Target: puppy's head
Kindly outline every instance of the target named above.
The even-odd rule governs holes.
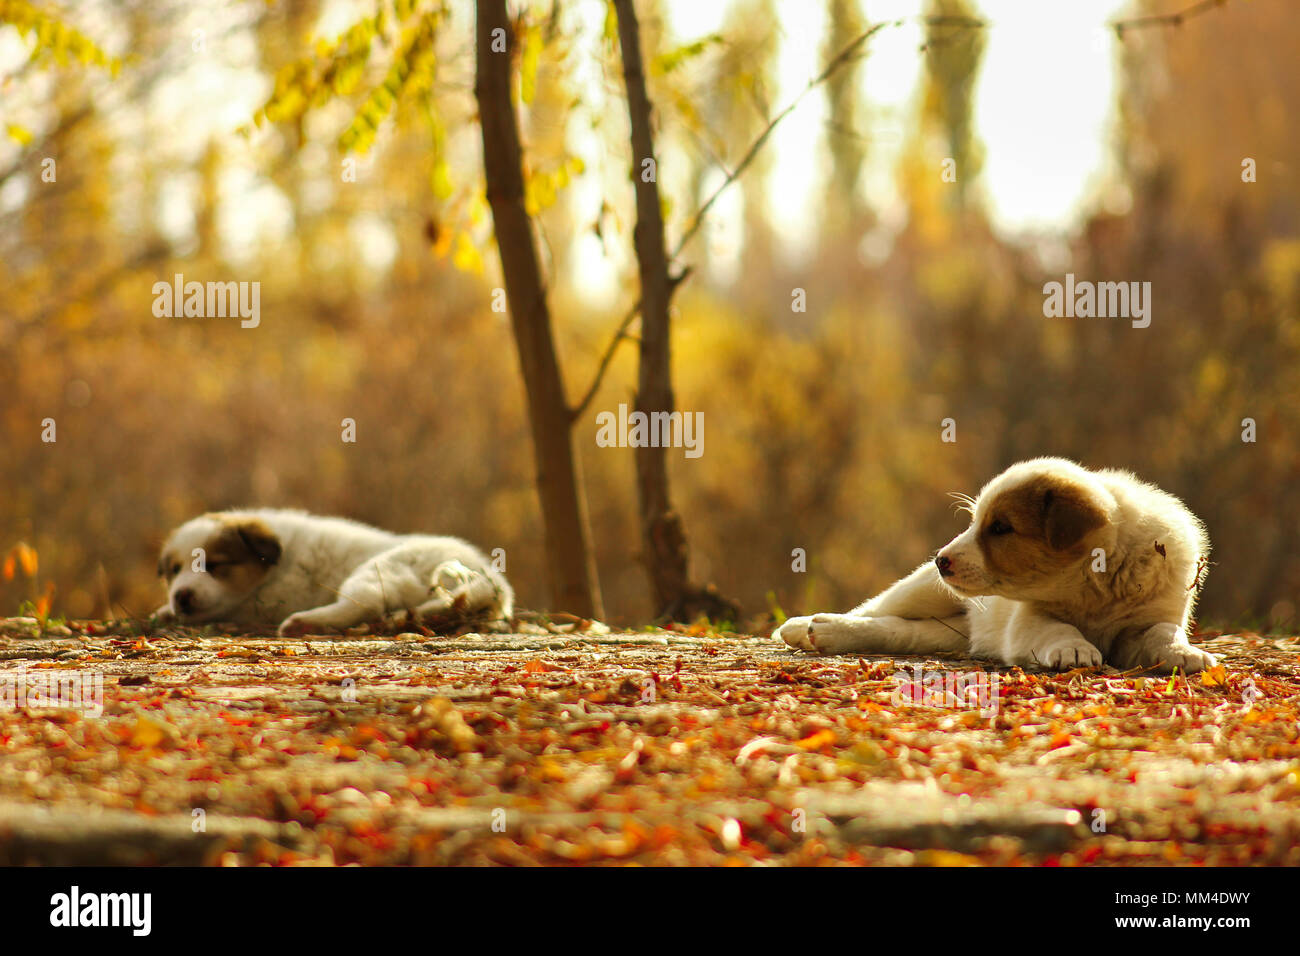
[[[940,551],[935,562],[945,583],[964,596],[997,595],[1014,599],[1068,600],[1077,586],[1077,569],[1088,560],[1094,547],[1110,550],[1116,536],[1111,517],[1116,505],[1112,495],[1086,470],[1064,459],[1038,459],[1017,464],[988,483],[973,504],[971,526]]]
[[[162,550],[159,562],[159,573],[168,588],[170,607],[179,620],[192,623],[223,620],[254,593],[280,558],[282,549],[278,538],[265,523],[253,516],[234,513],[215,513],[193,519],[174,531]]]

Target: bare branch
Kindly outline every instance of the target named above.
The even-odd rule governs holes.
[[[626,332],[641,311],[642,301],[638,299],[621,321],[614,335],[603,353],[592,383],[582,398],[571,410],[572,419],[576,421],[588,408],[596,395],[620,343],[624,340],[635,341],[635,337]],[[693,270],[689,266],[670,278],[670,282],[673,289],[686,279]]]
[[[888,26],[899,26],[907,20],[899,19],[876,24],[868,28],[831,58],[821,72],[810,80],[802,91],[773,118],[750,146],[735,167],[727,172],[725,179],[696,212],[671,253],[670,260],[676,260],[702,226],[704,219],[721,194],[750,166],[777,126],[797,108],[809,93],[825,82],[847,63],[859,56],[861,48],[871,36]],[[588,407],[600,385],[616,350],[626,337],[626,332],[642,307],[639,300],[625,316],[602,356],[594,380],[572,413],[575,419]],[[987,22],[975,18],[950,16],[916,18],[925,23],[974,29],[987,27]],[[674,287],[686,278],[691,270],[687,267],[673,279]]]
[[[870,27],[847,45],[831,59],[820,73],[808,82],[804,89],[772,119],[751,145],[742,158],[719,186],[699,208],[674,248],[671,258],[676,259],[702,226],[704,218],[719,197],[749,166],[780,123],[795,110],[806,97],[853,57],[869,38],[890,23],[883,22]]]
[[[1125,32],[1129,30],[1157,27],[1181,27],[1185,21],[1215,8],[1225,6],[1228,0],[1197,0],[1199,1],[1175,13],[1150,15],[1112,21],[1110,25],[1115,31],[1117,37],[1122,39]]]

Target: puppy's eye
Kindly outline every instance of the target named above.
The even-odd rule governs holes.
[[[174,564],[171,568],[170,573],[173,575],[179,574],[181,567],[179,562]]]
[[[987,530],[990,535],[999,536],[1010,534],[1014,532],[1014,528],[1008,523],[1000,519],[993,521],[988,527]]]

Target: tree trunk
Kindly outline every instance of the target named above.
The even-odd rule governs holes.
[[[637,214],[634,236],[641,290],[641,332],[637,410],[649,416],[656,412],[672,413],[675,402],[671,384],[670,301],[676,282],[669,274],[656,164],[652,166],[645,161],[655,159],[651,120],[652,108],[647,92],[641,51],[639,27],[632,0],[614,0],[628,101]],[[671,506],[665,447],[638,447],[635,453],[644,559],[658,616],[685,620],[702,611],[712,617],[736,617],[736,605],[720,598],[712,588],[702,590],[691,587],[688,572],[688,548],[681,519]]]
[[[475,94],[479,105],[487,194],[492,213],[511,320],[525,386],[544,527],[546,553],[554,608],[589,618],[604,616],[572,444],[570,413],[552,336],[551,322],[530,219],[525,211],[521,148],[516,114],[511,94],[511,68],[514,40],[505,0],[477,0],[477,45]]]

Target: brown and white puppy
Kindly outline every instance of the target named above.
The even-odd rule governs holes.
[[[777,632],[790,646],[825,654],[848,653],[921,654],[951,650],[1019,666],[1059,669],[1100,666],[1104,661],[1120,668],[1146,667],[1196,672],[1216,664],[1215,657],[1189,644],[1187,630],[1208,558],[1209,540],[1202,524],[1179,499],[1121,470],[1091,471],[1065,459],[1043,458],[1017,463],[989,482],[969,505],[972,523],[931,561],[848,614],[824,614],[788,619]]]
[[[349,520],[288,510],[261,509],[210,513],[188,521],[171,534],[160,555],[159,572],[168,587],[169,601],[155,612],[160,619],[192,623],[222,621],[249,627],[276,626],[285,637],[324,629],[342,629],[409,610],[419,615],[486,613],[508,619],[513,612],[513,592],[505,578],[477,548],[462,540],[446,536],[398,535]]]

